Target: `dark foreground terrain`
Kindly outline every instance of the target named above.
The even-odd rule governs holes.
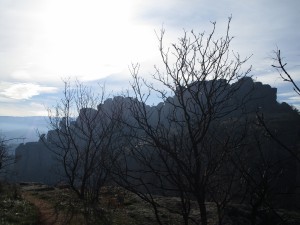
[[[18,185],[4,184],[1,185],[0,205],[0,224],[24,224],[32,225],[39,224],[75,224],[86,224],[86,220],[85,216],[86,210],[84,203],[78,200],[67,187],[62,186],[58,187],[50,187],[42,184],[32,183],[23,183]],[[101,193],[97,209],[94,214],[89,214],[89,224],[136,225],[145,225],[156,224],[155,218],[151,207],[146,204],[136,196],[120,188],[111,187],[104,187]],[[300,224],[300,212],[283,210],[277,210],[282,218],[279,219],[270,212],[262,212],[257,224],[282,224],[295,225]],[[224,224],[229,225],[251,224],[249,218],[249,212],[246,206],[242,205],[230,205],[227,210],[227,214],[224,219]],[[168,211],[162,211],[165,224],[181,224],[178,216]],[[217,223],[216,210],[213,203],[206,202],[208,206],[209,224],[212,225]],[[174,205],[174,210],[179,200],[173,196],[168,198],[157,196],[158,202],[162,205]],[[198,213],[192,209],[192,217],[198,218]]]

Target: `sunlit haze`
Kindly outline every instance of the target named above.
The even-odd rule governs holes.
[[[217,21],[217,35],[223,35],[226,28],[227,18],[232,15],[231,34],[235,37],[231,47],[234,52],[239,52],[243,58],[252,55],[248,65],[253,65],[253,78],[278,88],[278,99],[300,107],[300,98],[294,95],[290,86],[282,81],[277,73],[272,67],[272,50],[281,49],[287,63],[289,71],[294,77],[296,82],[300,82],[299,44],[300,34],[298,27],[300,22],[300,16],[298,12],[300,5],[299,0],[275,1],[269,0],[265,1],[253,0],[242,1],[225,0],[214,2],[206,0],[159,0],[148,1],[128,0],[112,0],[108,1],[98,0],[29,0],[19,1],[13,0],[0,2],[0,115],[25,116],[46,115],[46,107],[54,105],[62,91],[62,79],[68,78],[77,79],[88,84],[105,83],[108,90],[118,93],[129,87],[130,74],[128,67],[131,63],[141,63],[141,76],[149,77],[154,70],[153,66],[160,63],[157,38],[155,32],[159,32],[162,27],[166,30],[166,45],[180,37],[185,29],[188,33],[192,29],[196,32],[210,32],[212,28],[210,21]]]

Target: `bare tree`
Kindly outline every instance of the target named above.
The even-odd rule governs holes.
[[[240,72],[241,68],[248,58],[241,60],[238,54],[231,54],[229,46],[232,39],[229,35],[230,18],[225,36],[214,41],[215,26],[214,22],[212,32],[206,37],[204,33],[197,35],[192,31],[190,36],[186,31],[178,43],[172,45],[171,50],[164,47],[164,30],[162,30],[159,38],[159,48],[165,69],[163,73],[158,67],[153,77],[158,84],[150,84],[138,75],[140,65],[133,65],[131,72],[133,77],[132,88],[135,95],[131,100],[129,109],[134,121],[126,124],[130,131],[127,135],[129,142],[124,160],[130,162],[121,168],[120,184],[137,194],[152,205],[158,224],[164,224],[160,210],[166,210],[181,215],[183,224],[207,224],[207,210],[206,201],[209,195],[209,187],[215,183],[220,176],[231,153],[236,150],[244,136],[244,132],[240,127],[241,122],[236,115],[243,112],[243,105],[247,97],[237,94],[243,85],[243,78],[251,71]],[[155,194],[160,194],[179,197],[179,203],[176,207],[164,204],[155,198]],[[150,107],[146,105],[153,93],[161,97],[162,103],[155,107]],[[190,213],[196,208],[201,218]],[[228,132],[235,126],[240,132]],[[235,125],[229,125],[230,120],[236,120]],[[220,129],[227,129],[228,133],[220,132]],[[228,185],[227,196],[230,192],[230,183]],[[225,203],[228,196],[223,199]],[[144,92],[145,86],[148,91]]]
[[[295,94],[300,95],[300,90],[299,85],[295,82],[293,78],[287,71],[285,67],[286,67],[287,63],[285,63],[282,61],[283,59],[281,55],[281,52],[278,48],[275,52],[274,50],[275,57],[274,59],[277,63],[278,64],[273,64],[272,67],[276,68],[278,72],[283,80],[283,81],[290,82],[293,86],[293,90],[297,93]]]
[[[48,133],[46,139],[44,136],[44,142],[55,155],[63,172],[64,177],[77,196],[88,204],[97,204],[99,200],[99,194],[101,189],[107,180],[112,162],[117,156],[117,144],[116,140],[118,135],[118,115],[119,111],[112,105],[105,107],[103,105],[105,95],[104,88],[100,94],[96,94],[88,87],[77,81],[73,87],[70,82],[66,81],[62,99],[53,110],[49,109],[49,122],[51,129]]]
[[[249,214],[247,217],[252,225],[270,223],[275,224],[284,222],[278,211],[278,199],[285,191],[289,189],[288,187],[292,182],[288,180],[293,176],[289,170],[291,161],[289,156],[282,153],[272,138],[266,134],[265,129],[258,124],[252,123],[249,124],[247,136],[244,142],[243,149],[239,152],[242,154],[236,154],[232,161],[236,169],[240,175],[240,181],[239,183],[241,192],[238,199],[242,203],[249,207]]]
[[[16,140],[14,139],[8,139],[4,137],[6,136],[1,135],[0,138],[0,175],[5,169],[11,165],[15,162],[15,159],[13,155],[9,154],[8,147],[8,143],[13,140]]]
[[[299,165],[300,160],[299,153],[299,145],[297,141],[299,137],[297,125],[299,118],[299,111],[289,107],[289,122],[285,120],[281,127],[267,114],[260,110],[256,111],[256,118],[257,120],[254,138],[252,139],[256,140],[256,145],[252,146],[252,150],[256,151],[256,164],[251,166],[249,163],[240,163],[239,168],[243,170],[242,174],[247,184],[248,196],[248,200],[252,206],[251,219],[251,224],[256,224],[259,210],[262,208],[269,209],[277,218],[282,223],[287,223],[275,209],[280,195],[286,196],[290,195],[295,197],[293,186],[298,185],[297,176],[293,177],[291,174],[292,171],[296,171]],[[287,62],[284,64],[281,52],[278,48],[274,53],[275,57],[273,58],[275,62],[272,66],[277,70],[282,80],[291,83],[296,94],[296,95],[300,95],[299,85],[295,82],[293,78],[286,69]],[[287,181],[288,177],[292,177],[291,181]],[[282,115],[286,117],[288,115]],[[243,161],[246,162],[245,158]],[[283,179],[284,176],[286,180]]]
[[[300,154],[298,150],[292,148],[282,141],[280,137],[277,136],[275,132],[271,130],[270,126],[267,125],[266,119],[263,113],[258,111],[257,114],[257,118],[259,123],[265,130],[268,134],[279,146],[290,154],[294,159],[298,161],[298,163],[300,162],[300,158],[299,154]],[[278,48],[274,53],[275,54],[274,61],[277,63],[272,65],[272,67],[276,68],[283,81],[285,81],[291,83],[296,94],[296,95],[300,95],[300,90],[299,85],[295,82],[293,78],[288,72],[286,68],[287,63],[284,63],[282,57],[281,52]]]

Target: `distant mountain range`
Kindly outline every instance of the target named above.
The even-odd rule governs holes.
[[[37,116],[29,117],[22,117],[4,116],[0,116],[0,134],[6,138],[7,139],[16,139],[11,141],[10,140],[10,144],[16,144],[26,142],[36,141],[39,139],[38,135],[38,131],[41,133],[46,133],[48,130],[47,125],[48,127],[48,117]]]

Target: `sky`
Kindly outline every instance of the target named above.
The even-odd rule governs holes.
[[[287,65],[288,70],[296,82],[300,85],[300,0],[294,0],[220,0],[216,1],[206,0],[84,0],[0,0],[0,116],[36,116],[47,115],[46,109],[53,106],[62,94],[63,80],[67,79],[83,81],[88,85],[101,84],[105,83],[106,89],[110,93],[119,94],[129,88],[130,75],[129,66],[133,63],[140,63],[140,75],[149,78],[154,71],[154,65],[159,65],[160,57],[156,33],[163,27],[166,32],[166,45],[175,41],[183,35],[184,31],[199,33],[205,32],[209,33],[212,29],[212,21],[216,21],[216,35],[224,36],[229,16],[233,16],[229,32],[234,38],[230,48],[244,57],[251,56],[247,63],[246,67],[252,65],[252,70],[251,74],[255,80],[265,83],[277,88],[278,100],[287,102],[300,109],[300,97],[295,94],[290,84],[282,81],[277,71],[270,66],[274,63],[273,50],[280,49]]]

